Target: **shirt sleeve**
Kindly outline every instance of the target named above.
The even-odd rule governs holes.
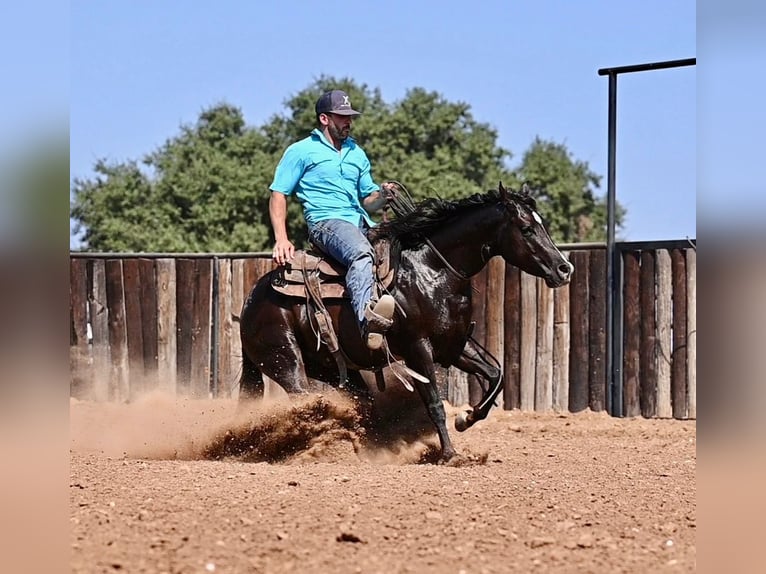
[[[372,193],[380,189],[378,185],[374,181],[371,174],[371,165],[369,160],[365,153],[362,161],[358,186],[360,199],[363,199],[367,197]]]
[[[270,190],[282,193],[289,196],[293,193],[304,172],[305,163],[296,145],[291,145],[286,149],[275,170],[274,179],[270,186]]]

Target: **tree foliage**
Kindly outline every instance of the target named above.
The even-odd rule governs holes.
[[[521,181],[527,182],[537,200],[539,210],[547,223],[550,233],[556,240],[566,242],[576,242],[604,240],[607,218],[607,208],[605,199],[596,197],[594,189],[599,188],[601,177],[590,170],[587,163],[573,159],[565,145],[536,138],[524,155],[521,164],[516,173],[517,178]],[[618,226],[623,222],[624,211],[619,205],[615,215]]]
[[[344,79],[322,77],[284,102],[288,113],[271,117],[263,126],[247,127],[241,110],[224,102],[203,111],[194,125],[182,125],[179,133],[141,159],[119,163],[95,162],[93,178],[74,180],[70,215],[82,232],[86,249],[104,251],[248,251],[269,249],[272,241],[268,211],[269,187],[280,156],[288,145],[306,136],[316,126],[314,103],[326,89],[341,88],[348,92],[355,107],[365,112],[354,126],[354,136],[370,157],[375,181],[401,180],[417,200],[430,196],[454,199],[493,188],[501,181],[514,188],[527,180],[537,196],[541,213],[548,219],[554,239],[569,241],[604,239],[606,216],[604,202],[594,194],[600,179],[584,162],[574,160],[564,145],[536,139],[525,153],[518,169],[508,168],[511,152],[497,145],[498,133],[488,124],[476,121],[467,103],[447,101],[437,93],[418,88],[410,89],[400,102],[385,103],[379,90]],[[307,235],[298,202],[289,200],[288,230],[296,245],[303,245]]]

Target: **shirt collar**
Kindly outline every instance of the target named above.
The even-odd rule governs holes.
[[[320,141],[334,150],[337,149],[328,140],[325,136],[323,132],[318,128],[314,128],[311,135],[318,137]],[[341,149],[353,147],[354,144],[356,143],[352,136],[348,136],[342,144]]]

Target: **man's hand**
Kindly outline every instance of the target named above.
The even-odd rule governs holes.
[[[393,182],[383,182],[380,187],[381,187],[381,194],[387,202],[395,198],[399,190],[398,185]]]
[[[295,249],[291,241],[285,239],[276,241],[272,254],[273,260],[279,265],[283,265],[293,260]]]

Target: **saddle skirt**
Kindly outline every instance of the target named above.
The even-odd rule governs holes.
[[[316,292],[318,282],[318,293],[322,299],[350,299],[345,283],[346,269],[340,264],[315,249],[296,251],[292,261],[276,269],[271,278],[271,286],[275,291],[290,296],[304,299],[312,297]],[[374,269],[378,284],[385,289],[394,281],[394,268],[390,261],[389,241],[380,240],[375,242],[373,246],[375,253]]]

